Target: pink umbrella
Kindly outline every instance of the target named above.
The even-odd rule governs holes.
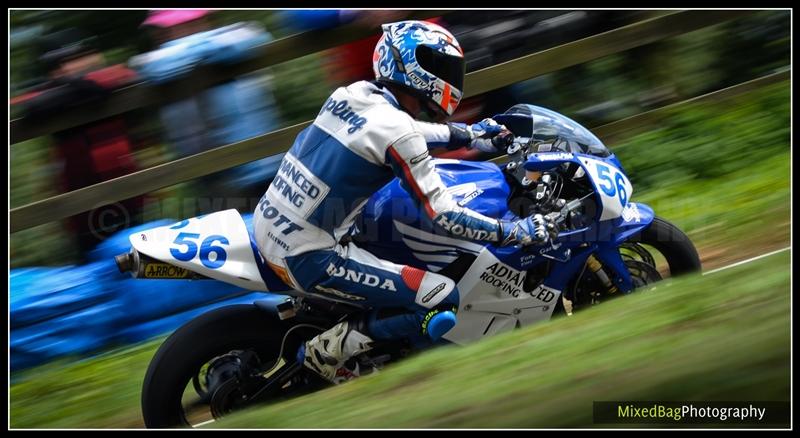
[[[155,11],[151,11],[148,17],[142,25],[146,26],[150,25],[163,28],[173,26],[191,21],[200,18],[209,14],[210,10],[159,10]]]

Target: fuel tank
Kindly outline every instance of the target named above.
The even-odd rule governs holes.
[[[417,206],[413,198],[402,188],[398,179],[394,179],[369,199],[357,224],[358,230],[354,238],[358,245],[370,251],[377,256],[401,264],[406,264],[435,272],[452,262],[462,253],[478,253],[482,248],[481,244],[452,237],[435,227],[431,221]],[[501,169],[495,163],[444,159],[433,159],[435,168],[453,197],[460,205],[492,218],[507,218],[513,216],[508,207],[509,186]]]

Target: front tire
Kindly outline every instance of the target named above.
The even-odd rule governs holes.
[[[696,248],[687,235],[672,223],[659,217],[655,217],[651,225],[628,241],[651,246],[661,253],[668,265],[671,277],[700,271],[702,267]]]

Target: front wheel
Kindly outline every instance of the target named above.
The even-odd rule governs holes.
[[[653,258],[649,261],[663,276],[667,275],[671,277],[701,271],[701,263],[696,248],[687,235],[675,225],[659,217],[655,217],[651,225],[627,241],[621,248],[622,257],[633,256],[625,248],[631,248],[635,245],[643,246],[645,250]]]
[[[239,407],[253,396],[275,398],[292,395],[311,389],[313,383],[297,365],[294,357],[300,342],[306,336],[313,336],[315,329],[281,321],[276,316],[253,305],[232,305],[213,310],[191,321],[177,330],[159,348],[148,367],[142,390],[142,409],[145,425],[149,428],[187,427],[208,422]],[[299,328],[284,336],[292,327]]]
[[[701,265],[697,250],[689,238],[678,227],[656,216],[649,226],[626,241],[619,248],[620,254],[628,270],[635,289],[642,289],[662,279],[700,271]],[[614,271],[600,264],[595,258],[590,258],[581,273],[564,293],[563,302],[567,314],[579,309],[597,304],[621,295],[613,285]]]

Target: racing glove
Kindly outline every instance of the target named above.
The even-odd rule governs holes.
[[[451,149],[465,146],[471,149],[477,149],[483,152],[498,152],[506,145],[504,141],[498,141],[498,138],[502,139],[507,138],[508,130],[505,126],[499,124],[491,118],[486,118],[480,122],[470,125],[462,123],[447,123],[450,131],[450,138],[448,146]]]
[[[519,245],[523,246],[536,245],[546,245],[556,238],[558,234],[558,226],[549,218],[540,214],[536,214],[516,221],[501,221],[502,233],[502,239],[499,246],[504,246]]]

